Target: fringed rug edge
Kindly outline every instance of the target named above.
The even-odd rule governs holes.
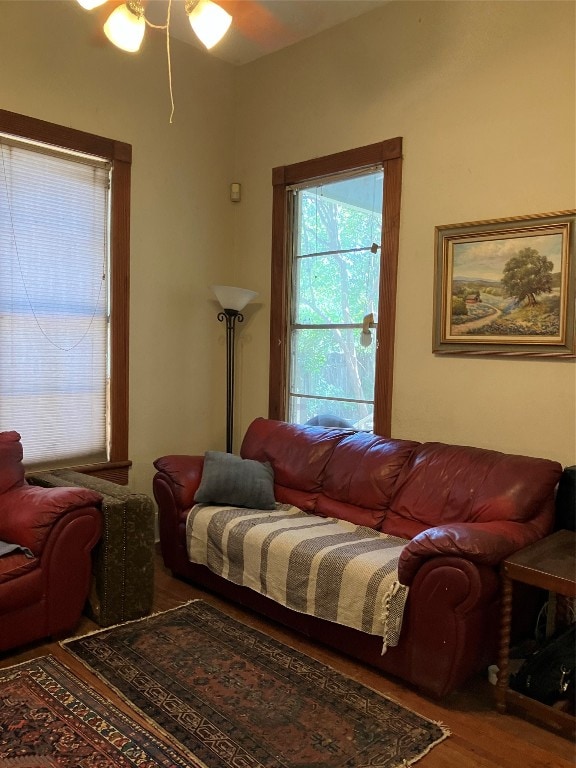
[[[83,668],[96,677],[119,696],[122,701],[128,706],[128,710],[134,710],[152,729],[150,734],[158,743],[164,738],[168,746],[182,757],[194,761],[188,768],[208,768],[208,766],[173,736],[162,728],[159,724],[136,706],[113,685],[72,651],[64,649],[74,658],[82,664]],[[0,671],[18,670],[20,667],[47,660],[62,668],[80,687],[86,689],[90,696],[104,703],[106,700],[101,692],[92,687],[89,680],[85,680],[79,677],[76,671],[70,668],[58,657],[50,653],[37,657],[25,660],[9,667],[3,667]],[[121,717],[127,721],[132,721],[135,726],[142,728],[141,724],[134,720],[129,711],[125,712],[119,708],[117,704],[108,702]],[[86,637],[99,631],[95,631],[82,636]],[[59,645],[63,645],[64,641],[60,641]],[[0,768],[4,765],[0,760]],[[169,611],[161,611],[160,613],[166,613]],[[82,639],[78,637],[69,639]]]
[[[234,621],[243,624],[240,620],[226,614],[200,598],[195,598],[168,609],[154,612],[143,617],[91,631],[82,635],[72,637],[59,641],[59,645],[79,662],[91,673],[112,690],[130,707],[135,711],[149,724],[155,728],[172,743],[189,755],[197,764],[197,768],[210,768],[185,746],[130,700],[126,695],[71,649],[65,646],[70,643],[114,629],[145,621],[152,618],[179,610],[195,603],[202,603],[212,607]],[[404,760],[391,768],[406,768],[418,762],[434,748],[452,735],[451,730],[441,722],[425,716],[398,701],[388,694],[363,683],[361,685],[391,703],[409,712],[424,721],[437,727],[441,730],[441,736],[425,747],[420,754],[408,760]],[[340,675],[354,679],[329,664],[317,660],[310,656],[313,660]],[[247,624],[246,627],[269,637],[261,630]],[[307,654],[286,644],[290,648],[297,653]],[[275,642],[284,643],[271,637]]]

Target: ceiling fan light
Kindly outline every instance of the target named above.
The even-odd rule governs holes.
[[[207,49],[211,48],[219,42],[225,34],[230,26],[233,17],[215,3],[210,0],[200,0],[191,11],[188,11],[190,23],[194,32]]]
[[[145,29],[145,20],[143,14],[139,12],[139,4],[131,3],[126,3],[116,8],[110,15],[104,25],[104,31],[109,40],[119,48],[128,52],[134,52],[138,51],[143,40]]]
[[[77,0],[80,6],[87,10],[91,10],[99,6],[104,4],[108,0]]]

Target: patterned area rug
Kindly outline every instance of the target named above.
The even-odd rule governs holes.
[[[171,747],[161,741],[87,687],[53,657],[45,656],[16,666],[0,670],[0,768],[164,768],[200,768],[200,764],[180,755]]]
[[[194,601],[173,610],[61,643],[67,649],[131,703],[196,755],[209,768],[376,768],[395,768],[413,763],[448,735],[448,730],[408,710],[359,683],[261,633],[234,620],[201,601]]]

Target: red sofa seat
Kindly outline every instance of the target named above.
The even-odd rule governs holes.
[[[554,490],[563,468],[556,462],[469,447],[391,439],[348,430],[294,425],[267,419],[256,419],[247,430],[240,452],[242,457],[271,463],[274,473],[276,501],[291,503],[310,513],[343,519],[408,539],[399,561],[399,581],[410,587],[399,644],[382,655],[380,638],[302,614],[296,613],[245,587],[234,584],[187,560],[185,532],[186,518],[202,476],[203,457],[176,455],[157,458],[153,489],[158,506],[161,546],[165,564],[177,575],[189,579],[411,683],[426,693],[441,697],[459,687],[472,674],[494,661],[498,626],[499,564],[504,557],[551,532],[554,512]]]
[[[11,552],[0,557],[0,652],[50,636],[62,636],[72,631],[78,623],[89,590],[91,574],[91,550],[100,538],[101,527],[100,494],[77,488],[42,488],[29,485],[24,478],[23,452],[19,433],[13,432],[0,432],[0,541],[18,545],[26,550]]]

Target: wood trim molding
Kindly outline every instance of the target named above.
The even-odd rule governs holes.
[[[127,485],[129,480],[129,471],[131,467],[131,461],[117,463],[111,462],[99,465],[98,464],[81,466],[70,468],[74,471],[84,474],[113,482],[120,485]]]
[[[125,162],[131,163],[132,150],[131,145],[68,127],[55,124],[35,118],[0,109],[0,131],[18,136],[24,136],[30,139],[105,158],[111,161],[119,159]]]
[[[288,245],[286,241],[288,212],[286,188],[285,184],[276,184],[273,189],[272,252],[271,279],[270,342],[269,397],[269,418],[282,420],[285,415],[285,407],[288,369],[286,353],[287,349],[287,325],[289,308],[288,303],[291,270],[289,255],[287,251]]]
[[[379,315],[377,329],[377,341],[375,383],[375,393],[374,432],[380,435],[391,436],[393,382],[395,335],[396,303],[401,196],[402,158],[396,158],[386,161],[384,169],[383,232],[384,236],[381,248]]]
[[[402,138],[396,138],[354,149],[345,151],[274,169],[273,174],[283,171],[283,183],[289,185],[311,180],[352,169],[362,168],[402,157]]]
[[[117,159],[114,163],[114,181],[112,189],[111,214],[111,258],[113,266],[111,277],[111,345],[110,404],[110,462],[120,462],[128,460],[129,406],[129,369],[129,339],[130,261],[130,213],[131,163]]]

